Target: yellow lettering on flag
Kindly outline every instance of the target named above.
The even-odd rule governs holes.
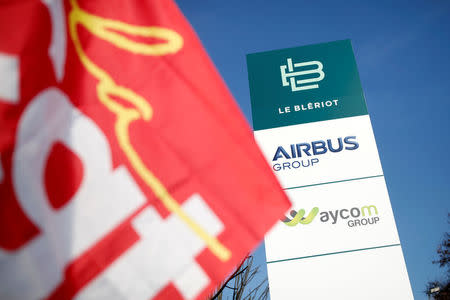
[[[147,27],[131,25],[120,21],[103,18],[90,14],[80,8],[76,0],[70,0],[72,8],[69,14],[70,35],[75,47],[76,52],[83,65],[91,75],[98,79],[97,94],[100,101],[109,110],[116,115],[115,132],[120,146],[136,172],[168,210],[176,215],[198,236],[203,240],[212,253],[222,261],[230,260],[231,252],[214,237],[209,234],[184,212],[179,204],[170,194],[158,178],[149,170],[131,144],[129,136],[129,127],[132,122],[140,119],[149,122],[153,114],[153,109],[147,100],[130,89],[116,84],[109,74],[91,61],[83,50],[78,36],[77,25],[81,25],[94,35],[114,45],[119,48],[136,54],[158,56],[176,53],[183,47],[183,38],[173,30],[152,26]],[[133,41],[122,35],[119,32],[137,36],[152,37],[165,40],[166,43],[145,44]],[[111,96],[116,96],[128,101],[134,106],[133,108],[125,107],[114,100]]]

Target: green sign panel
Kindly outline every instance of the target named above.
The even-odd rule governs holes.
[[[258,130],[305,123],[363,115],[368,114],[350,40],[343,40],[327,43],[251,54],[247,54],[247,60],[251,99],[254,130]]]

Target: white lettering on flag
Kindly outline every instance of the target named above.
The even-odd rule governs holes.
[[[170,215],[167,219],[163,220],[154,208],[150,207],[142,211],[133,221],[133,226],[141,238],[135,245],[116,261],[79,294],[76,300],[97,299],[131,299],[138,300],[151,298],[172,281],[178,290],[186,299],[194,299],[209,283],[208,277],[194,259],[205,247],[204,242],[183,224],[181,220],[174,215]],[[183,210],[195,219],[202,227],[207,229],[209,234],[216,236],[223,230],[224,226],[198,194],[194,194],[182,204]]]

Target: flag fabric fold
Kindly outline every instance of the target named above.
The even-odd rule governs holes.
[[[289,207],[289,202],[256,145],[247,124],[196,35],[175,4],[170,0],[147,1],[7,1],[0,4],[0,272],[0,299],[204,299],[229,273],[238,262],[262,240],[264,234]]]

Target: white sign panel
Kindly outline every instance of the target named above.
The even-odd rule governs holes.
[[[247,56],[255,137],[273,170],[294,205],[266,237],[266,251],[271,300],[299,299],[413,299],[411,288],[370,120],[363,96],[350,42],[346,40],[331,43],[252,54]]]

